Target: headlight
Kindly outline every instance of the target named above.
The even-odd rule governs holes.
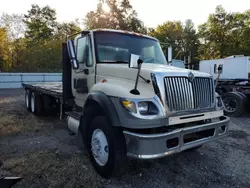
[[[149,106],[147,102],[139,102],[138,105],[138,109],[141,114],[144,114],[148,112]]]
[[[159,114],[159,110],[155,104],[153,102],[149,101],[142,101],[144,102],[139,102],[138,105],[138,110],[141,115],[155,115]]]
[[[139,116],[143,116],[158,115],[160,114],[160,110],[159,109],[155,103],[151,101],[140,101],[136,100],[134,101],[126,99],[122,99],[121,102],[124,107],[130,112],[134,115],[138,117]]]

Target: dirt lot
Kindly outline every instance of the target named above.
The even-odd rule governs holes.
[[[85,152],[80,151],[75,145],[75,137],[69,135],[65,123],[54,117],[38,118],[27,112],[24,106],[22,90],[0,90],[0,176],[20,176],[25,177],[23,181],[19,183],[16,187],[28,188],[37,187],[98,187],[102,188],[107,187],[151,187],[198,187],[231,187],[250,188],[250,115],[238,118],[232,118],[230,130],[228,136],[222,140],[205,145],[195,152],[186,152],[174,155],[158,160],[144,161],[130,160],[128,172],[121,177],[109,180],[105,180],[99,177],[91,166]]]

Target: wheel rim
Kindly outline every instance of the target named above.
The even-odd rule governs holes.
[[[230,112],[230,113],[235,112],[238,107],[238,103],[234,98],[228,97],[230,98],[226,98],[223,100],[225,108],[225,111]]]
[[[32,94],[31,99],[31,111],[34,112],[35,110],[35,103],[34,94]]]
[[[27,92],[25,97],[26,107],[29,108],[29,98]]]
[[[93,132],[91,142],[91,148],[93,156],[95,160],[100,166],[104,166],[107,162],[108,161],[109,151],[107,139],[103,131],[99,129],[97,129]]]

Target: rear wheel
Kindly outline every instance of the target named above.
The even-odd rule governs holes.
[[[31,112],[34,114],[39,116],[43,114],[43,109],[44,111],[43,105],[43,101],[42,96],[41,96],[38,94],[34,92],[33,91],[31,95],[30,104]]]
[[[245,112],[245,101],[246,101],[244,97],[240,94],[235,92],[230,92],[223,95],[224,110],[225,114],[226,115],[235,117],[239,116]]]
[[[241,95],[242,98],[244,102],[244,104],[248,104],[247,103],[248,100],[247,97],[244,93],[240,92],[234,92],[236,93],[240,95]],[[243,106],[245,107],[247,105]]]
[[[31,94],[30,90],[25,90],[25,105],[27,110],[30,111],[31,111]]]
[[[109,178],[112,176],[120,175],[125,168],[126,154],[126,146],[124,136],[122,132],[119,128],[113,127],[109,124],[107,119],[103,116],[99,116],[94,118],[91,125],[88,130],[89,135],[87,144],[88,144],[89,151],[91,162],[95,169],[101,176],[105,178]]]

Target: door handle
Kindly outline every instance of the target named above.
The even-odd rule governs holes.
[[[88,75],[89,73],[89,69],[85,69],[83,70],[84,74]]]

